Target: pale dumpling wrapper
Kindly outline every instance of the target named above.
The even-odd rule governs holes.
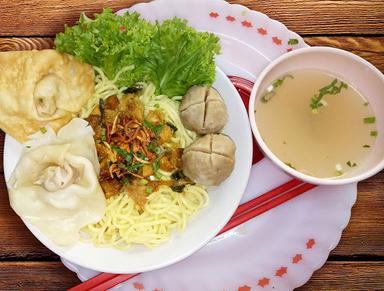
[[[106,205],[104,194],[98,182],[99,165],[93,135],[93,130],[84,119],[75,118],[62,128],[57,134],[49,127],[45,133],[40,132],[33,135],[32,139],[25,144],[25,148],[7,184],[11,206],[22,219],[34,225],[51,240],[59,245],[70,245],[78,241],[81,228],[89,224],[96,223],[103,217]]]
[[[25,142],[29,136],[44,126],[51,126],[54,130],[58,130],[75,116],[92,96],[94,92],[94,72],[92,66],[81,62],[66,54],[61,54],[53,49],[43,50],[0,52],[0,128],[20,142]]]

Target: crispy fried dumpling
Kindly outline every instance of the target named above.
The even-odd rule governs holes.
[[[57,136],[51,127],[44,133],[39,132],[33,135],[33,139],[26,143],[24,151],[7,184],[8,188],[10,203],[15,212],[26,221],[34,225],[52,241],[60,245],[70,245],[79,240],[81,228],[89,224],[97,223],[104,215],[106,204],[105,197],[98,180],[99,167],[92,129],[85,120],[75,118],[57,132]]]
[[[54,50],[0,52],[0,128],[20,142],[26,141],[28,137],[43,127],[49,125],[56,131],[72,119],[80,110],[92,95],[94,91],[94,72],[90,65],[75,60],[72,56],[58,53]]]

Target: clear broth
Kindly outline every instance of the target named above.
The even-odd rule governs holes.
[[[279,78],[282,82],[277,86],[269,85],[260,96],[269,98],[258,98],[255,113],[256,121],[263,140],[277,157],[291,167],[305,174],[320,178],[341,176],[363,163],[369,153],[377,135],[373,110],[360,93],[348,84],[335,95],[328,94],[323,96],[321,104],[316,113],[311,108],[311,98],[320,93],[319,89],[332,83],[337,78],[323,71],[306,69],[291,72]],[[266,94],[272,90],[274,94]],[[343,80],[337,79],[339,84]]]

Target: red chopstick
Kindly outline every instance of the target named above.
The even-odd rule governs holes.
[[[294,179],[269,191],[239,206],[230,220],[218,234],[219,235],[263,213],[282,204],[291,199],[317,186]],[[101,290],[106,290],[113,287],[140,274],[115,274],[103,273],[68,290],[70,291]]]
[[[240,206],[240,207],[248,203],[249,203],[250,207],[243,207],[245,208],[244,212],[240,213],[236,216],[233,216],[230,220],[218,234],[219,235],[263,213],[284,203],[289,200],[314,188],[316,185],[301,182],[301,185],[292,189],[288,191],[285,190],[283,194],[275,189]],[[257,200],[264,195],[261,201],[266,200],[264,197],[275,197],[277,198],[270,198],[269,201],[264,203],[262,202],[255,207],[254,205]],[[296,180],[291,180],[291,181],[277,188],[286,188],[285,186],[288,184],[296,184]]]

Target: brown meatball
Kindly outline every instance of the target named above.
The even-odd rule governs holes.
[[[228,119],[228,115],[226,106],[220,94],[213,88],[209,88],[205,86],[192,86],[187,92],[182,101],[180,107],[180,117],[183,124],[187,129],[197,132],[199,134],[217,133],[226,125]]]
[[[185,148],[182,158],[183,164],[183,171],[186,176],[197,183],[205,185],[218,185],[230,175],[234,167],[236,146],[231,138],[222,134],[209,134],[195,140],[192,144]]]

